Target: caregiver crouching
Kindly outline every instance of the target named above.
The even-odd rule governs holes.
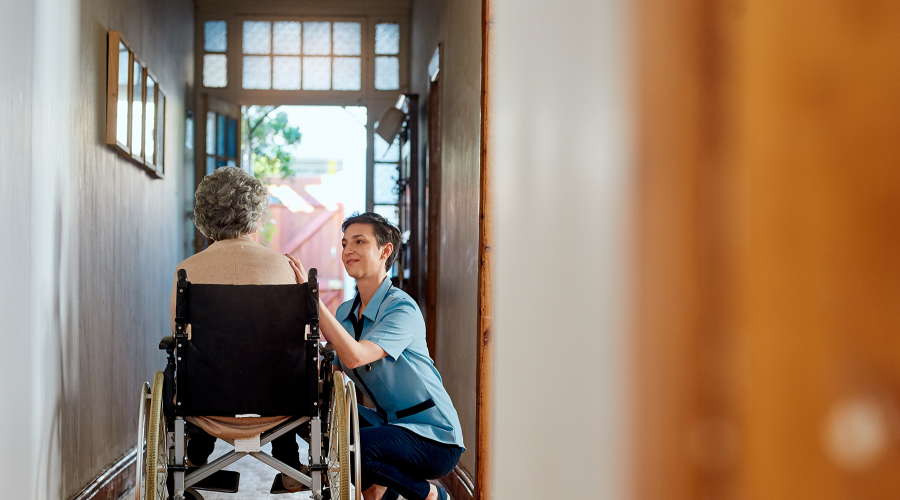
[[[362,477],[362,489],[365,500],[393,500],[399,494],[410,500],[446,500],[449,494],[426,480],[444,477],[455,467],[464,448],[458,415],[428,354],[423,316],[415,301],[403,291],[393,287],[387,273],[400,249],[400,231],[378,214],[368,212],[347,218],[343,223],[342,260],[348,274],[356,280],[358,292],[354,299],[343,303],[333,316],[320,300],[320,332],[336,351],[335,367],[343,370],[374,404],[375,410],[359,406]],[[306,282],[306,271],[298,259],[288,255],[299,283]]]

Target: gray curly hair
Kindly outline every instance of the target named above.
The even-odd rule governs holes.
[[[254,232],[259,222],[268,211],[268,199],[266,187],[257,179],[237,167],[220,167],[201,181],[195,193],[194,222],[202,234],[216,241],[235,238]]]

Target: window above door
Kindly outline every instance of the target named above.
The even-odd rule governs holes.
[[[326,94],[338,99],[372,97],[382,94],[394,95],[407,86],[407,18],[373,17],[326,17],[280,16],[267,19],[260,16],[235,16],[230,19],[204,19],[199,22],[198,44],[202,49],[199,61],[204,89],[221,89],[234,99],[283,95],[287,93]]]

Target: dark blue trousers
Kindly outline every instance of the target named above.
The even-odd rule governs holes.
[[[458,463],[462,450],[459,446],[441,443],[422,437],[404,428],[390,425],[362,427],[367,424],[361,417],[360,422],[361,459],[363,491],[374,484],[384,486],[410,500],[425,500],[430,492],[430,485],[426,479],[438,479],[448,474]],[[389,498],[390,491],[384,498]]]

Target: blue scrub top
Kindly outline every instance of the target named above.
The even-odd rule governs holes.
[[[464,448],[462,432],[457,413],[427,350],[424,319],[415,301],[406,293],[392,286],[390,279],[385,278],[363,313],[361,331],[357,334],[357,318],[360,301],[358,293],[354,300],[343,302],[335,315],[347,332],[358,340],[367,340],[380,346],[388,355],[384,358],[352,370],[344,369],[337,357],[334,363],[361,388],[377,408],[372,410],[359,405],[359,415],[374,426],[391,425],[403,427],[420,436],[443,443],[457,445]]]

